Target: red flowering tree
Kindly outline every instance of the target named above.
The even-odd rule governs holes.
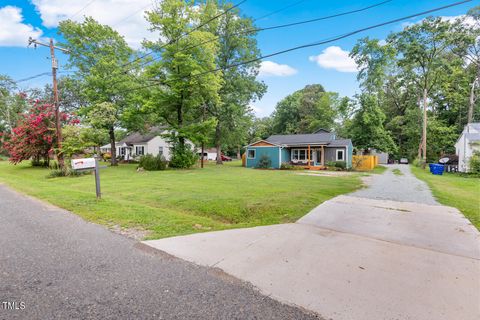
[[[49,104],[43,104],[36,102],[27,114],[22,115],[16,126],[12,131],[7,142],[5,144],[5,148],[9,154],[11,163],[17,164],[24,160],[32,159],[34,164],[40,164],[42,160],[45,165],[48,165],[50,158],[54,151],[56,144],[55,115],[55,109],[53,105]],[[66,124],[78,123],[78,120],[72,118],[64,113],[59,114],[63,123]]]

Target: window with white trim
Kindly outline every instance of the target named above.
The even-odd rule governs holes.
[[[145,151],[145,147],[143,146],[136,146],[135,149],[135,154],[138,155],[143,155],[145,154],[144,149]]]
[[[164,148],[165,147],[161,146],[159,148],[159,155],[162,156],[164,155]]]
[[[247,152],[247,158],[250,159],[255,159],[256,154],[256,150],[254,149],[249,149]]]
[[[337,149],[336,152],[336,161],[345,161],[345,150],[343,149]]]
[[[120,147],[119,150],[119,155],[124,156],[126,153],[126,148],[124,147]]]
[[[291,154],[291,160],[294,161],[307,161],[308,159],[308,149],[292,149]],[[314,159],[313,158],[313,149],[311,149],[310,152],[310,160]]]

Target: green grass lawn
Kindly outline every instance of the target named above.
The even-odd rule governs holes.
[[[404,174],[398,169],[394,169],[392,170],[393,174],[394,174],[398,176],[400,176]]]
[[[205,231],[293,222],[321,203],[337,195],[353,191],[362,186],[358,175],[339,177],[324,177],[299,175],[294,171],[266,170],[247,169],[240,167],[240,161],[221,166],[207,165],[205,169],[173,170],[150,172],[136,172],[136,165],[123,165],[101,169],[102,193],[102,200],[95,199],[94,175],[46,179],[49,169],[30,167],[27,163],[14,166],[5,161],[0,161],[0,181],[24,193],[34,196],[71,211],[90,221],[107,225],[149,230],[149,239],[166,237]]]
[[[381,165],[377,165],[374,169],[370,171],[365,171],[367,172],[376,174],[380,174],[384,173],[387,169],[387,167]]]
[[[416,177],[424,181],[428,184],[437,200],[442,204],[458,208],[480,231],[480,178],[463,177],[452,173],[445,173],[442,175],[434,175],[430,173],[428,169],[424,170],[415,166],[411,166],[412,171]]]

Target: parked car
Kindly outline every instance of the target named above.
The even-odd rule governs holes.
[[[221,156],[221,160],[224,161],[232,161],[232,158],[227,156],[223,154]]]
[[[401,164],[408,164],[409,162],[407,158],[401,158],[399,162]]]

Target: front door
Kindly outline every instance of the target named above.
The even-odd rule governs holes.
[[[315,149],[314,156],[315,165],[318,166],[322,165],[321,164],[321,149]]]

